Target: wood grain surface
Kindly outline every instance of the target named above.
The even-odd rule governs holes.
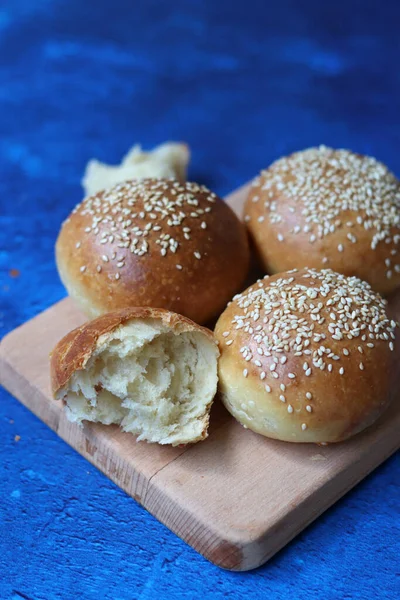
[[[354,485],[400,447],[400,405],[397,401],[376,425],[353,439],[343,443],[326,447],[289,444],[267,439],[243,428],[231,418],[217,400],[212,411],[210,435],[206,441],[190,447],[180,448],[161,447],[137,441],[129,434],[123,433],[116,427],[86,423],[83,429],[67,421],[59,403],[51,400],[49,376],[49,354],[54,345],[65,333],[86,320],[69,299],[65,299],[6,336],[0,346],[0,383],[68,443],[147,509],[158,519],[213,563],[230,570],[250,570],[265,562]],[[246,190],[246,185],[226,198],[231,206],[240,213]],[[399,300],[391,300],[391,310],[398,315]]]

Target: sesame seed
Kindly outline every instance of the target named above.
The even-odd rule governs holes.
[[[335,150],[324,145],[295,153],[276,161],[266,170],[262,171],[252,184],[257,196],[270,198],[266,204],[268,209],[268,216],[271,223],[284,223],[287,217],[281,203],[286,201],[287,214],[291,214],[292,204],[296,204],[296,210],[306,222],[297,224],[294,233],[301,229],[306,233],[317,230],[317,237],[321,239],[332,234],[344,224],[353,229],[356,223],[365,230],[370,237],[370,247],[374,251],[382,240],[389,244],[392,239],[392,228],[400,230],[400,221],[398,209],[398,182],[391,172],[381,163],[372,157],[359,155],[343,149]],[[349,232],[345,234],[350,243],[357,244],[357,236]],[[349,221],[346,214],[349,210],[359,214],[355,219]],[[284,200],[278,204],[274,198],[283,192]],[[343,244],[338,244],[338,252],[344,252]],[[313,232],[309,242],[315,241]],[[390,278],[393,272],[389,271],[386,276]]]
[[[309,401],[310,400],[312,399],[312,394],[310,392],[306,392],[306,397]]]
[[[199,260],[201,259],[201,254],[198,252],[196,251],[193,253],[195,257],[196,258]]]
[[[182,265],[178,264],[176,264],[176,269],[181,270],[183,269]]]
[[[266,374],[263,370],[263,372],[261,372],[260,377],[261,380],[264,380],[266,376]]]
[[[269,393],[271,392],[271,387],[268,385],[266,385],[265,388],[266,392]]]
[[[226,346],[230,346],[233,342],[233,340],[230,340],[226,341]]]
[[[222,333],[223,337],[228,337],[230,335],[230,331],[226,331]]]
[[[86,271],[86,266],[81,266],[80,268],[80,272],[82,273]]]
[[[243,376],[246,378],[248,375],[248,371],[249,370],[245,369],[243,371]]]
[[[364,366],[362,362],[360,362],[359,366],[360,370],[364,370]]]
[[[81,242],[77,242],[75,247],[78,249],[81,247]]]
[[[306,405],[306,411],[310,413],[312,412],[312,407],[310,405]]]
[[[377,339],[393,344],[395,323],[388,318],[386,312],[386,302],[372,290],[369,284],[354,277],[347,277],[329,270],[319,271],[312,269],[303,269],[262,279],[242,293],[235,296],[231,305],[235,307],[232,320],[233,330],[243,330],[252,342],[240,349],[242,360],[251,361],[257,366],[257,354],[269,357],[269,369],[273,378],[278,379],[277,365],[286,363],[288,358],[296,357],[291,372],[283,374],[290,380],[295,378],[296,369],[301,368],[306,377],[314,377],[319,370],[334,374],[334,363],[339,360],[338,369],[340,375],[344,375],[345,369],[340,363],[349,355],[348,340],[359,338],[358,351],[364,353],[365,347],[374,348],[373,342]],[[285,393],[285,383],[280,383],[280,391]],[[336,341],[332,349],[332,340]]]
[[[301,427],[304,432],[307,428],[307,424],[303,423],[301,426]]]
[[[160,255],[165,256],[170,252],[174,254],[181,250],[185,251],[185,240],[190,240],[190,220],[213,210],[213,206],[207,206],[208,203],[215,204],[217,197],[204,186],[189,182],[181,183],[173,180],[151,179],[125,181],[84,200],[74,211],[83,216],[85,225],[83,231],[89,235],[95,236],[100,235],[99,243],[112,245],[116,248],[128,248],[133,255],[142,256],[148,253],[156,245],[160,246]],[[203,229],[208,227],[204,219],[199,226]]]
[[[284,241],[284,239],[283,235],[279,233],[277,236],[278,241],[280,242]]]
[[[118,273],[115,274],[115,279],[118,280],[120,279],[120,274]]]
[[[97,265],[96,269],[99,274],[102,270],[102,269],[101,265]]]
[[[288,404],[287,409],[288,413],[291,413],[289,414],[293,413],[293,409],[292,405]]]
[[[279,397],[280,401],[285,402],[286,402],[286,399],[284,395],[280,395]]]

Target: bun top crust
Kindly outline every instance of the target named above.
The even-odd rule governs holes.
[[[71,295],[77,299],[86,314],[93,316],[127,306],[153,306],[167,308],[203,323],[221,311],[228,301],[238,290],[246,277],[249,261],[249,252],[246,230],[233,212],[219,197],[204,186],[189,182],[181,183],[175,180],[144,179],[124,182],[84,200],[64,223],[56,245],[57,263],[61,277]]]
[[[388,293],[400,285],[400,183],[387,167],[372,157],[364,156],[342,149],[336,150],[323,146],[302,151],[277,160],[254,180],[245,208],[245,219],[267,268],[272,272],[304,267],[329,268],[348,275],[355,275],[370,282],[373,287],[383,293]]]
[[[338,441],[351,436],[372,423],[387,405],[392,395],[396,361],[394,347],[396,324],[386,313],[387,302],[365,282],[327,270],[304,269],[265,277],[234,298],[218,321],[215,332],[221,351],[219,366],[220,387],[228,409],[246,426],[265,435],[290,441],[311,442]]]
[[[153,319],[161,321],[170,331],[176,334],[195,331],[203,334],[212,342],[216,343],[213,333],[209,329],[202,327],[185,317],[166,310],[146,307],[128,308],[105,314],[71,331],[59,341],[51,354],[51,379],[52,391],[54,395],[66,385],[75,371],[83,369],[97,347],[106,341],[108,336],[117,328],[125,325],[135,319]],[[216,351],[218,356],[218,347]]]

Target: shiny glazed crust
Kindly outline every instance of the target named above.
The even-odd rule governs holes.
[[[199,323],[205,323],[222,311],[228,301],[243,285],[249,267],[249,250],[246,230],[231,209],[219,198],[205,187],[192,183],[181,183],[174,180],[145,179],[123,183],[86,199],[73,212],[63,225],[56,244],[56,259],[60,276],[70,295],[89,318],[128,306],[151,306],[165,308],[184,315]]]
[[[366,428],[378,418],[389,404],[398,384],[394,335],[396,324],[386,316],[385,303],[366,283],[354,278],[348,278],[329,271],[304,270],[280,274],[265,278],[252,286],[233,300],[218,320],[215,331],[221,352],[219,363],[219,385],[225,406],[243,425],[266,436],[286,441],[328,443],[344,440]],[[352,301],[342,310],[338,301],[341,294]]]
[[[374,159],[347,151],[321,147],[298,152],[275,162],[254,180],[245,205],[244,218],[264,268],[270,274],[282,272],[295,268],[310,267],[320,269],[330,268],[346,275],[354,275],[369,282],[374,289],[385,295],[395,290],[400,284],[400,183],[385,166]]]

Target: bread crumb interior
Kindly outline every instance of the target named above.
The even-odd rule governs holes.
[[[119,424],[123,430],[137,435],[139,440],[169,444],[185,443],[201,437],[204,426],[204,418],[215,394],[217,381],[217,360],[214,344],[199,332],[186,332],[176,335],[160,322],[153,320],[136,320],[99,339],[98,347],[83,370],[76,371],[62,392],[69,420],[80,424],[84,420],[106,424]]]

